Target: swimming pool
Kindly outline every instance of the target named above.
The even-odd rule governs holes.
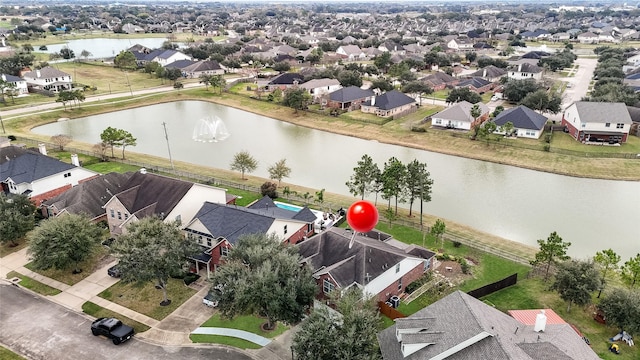
[[[302,209],[302,207],[286,203],[278,202],[279,201],[274,201],[274,204],[278,207],[287,210],[291,211],[298,212]]]

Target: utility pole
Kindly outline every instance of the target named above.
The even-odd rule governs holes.
[[[175,169],[171,154],[169,142],[168,135],[165,122],[162,123],[164,129],[166,141],[167,142],[168,152],[172,170],[176,170]]]

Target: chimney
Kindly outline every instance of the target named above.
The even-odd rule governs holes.
[[[534,331],[537,332],[544,332],[547,318],[545,314],[545,310],[541,310],[541,312],[540,313],[536,315],[536,319],[534,327]]]
[[[481,77],[486,78],[487,74],[487,70],[486,67],[483,71],[483,76]]]
[[[2,80],[4,81],[8,80],[7,79],[5,74],[2,74]]]
[[[2,47],[6,47],[5,38],[4,37],[0,40],[2,40]]]
[[[39,152],[44,155],[47,155],[47,152],[45,144],[40,143],[39,145],[38,143]]]
[[[147,172],[146,168],[142,168],[138,171],[142,174],[146,174]]]
[[[375,95],[371,97],[371,106],[374,106],[375,105],[375,101],[376,97]]]
[[[77,154],[71,154],[71,163],[75,166],[79,167],[80,166],[78,156]]]
[[[522,66],[522,64],[519,64],[518,67],[518,72],[521,72]]]
[[[36,77],[39,78],[41,77],[41,72],[38,68],[38,70],[36,70]]]

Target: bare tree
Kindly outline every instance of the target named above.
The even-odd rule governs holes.
[[[64,147],[72,141],[72,137],[68,135],[62,134],[58,134],[51,137],[50,140],[53,143],[57,146],[58,146],[60,151],[64,151]]]

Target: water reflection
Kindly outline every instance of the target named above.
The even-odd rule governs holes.
[[[194,128],[192,139],[196,141],[205,142],[214,142],[223,141],[227,139],[230,135],[227,129],[225,123],[221,119],[215,116],[200,119]]]

